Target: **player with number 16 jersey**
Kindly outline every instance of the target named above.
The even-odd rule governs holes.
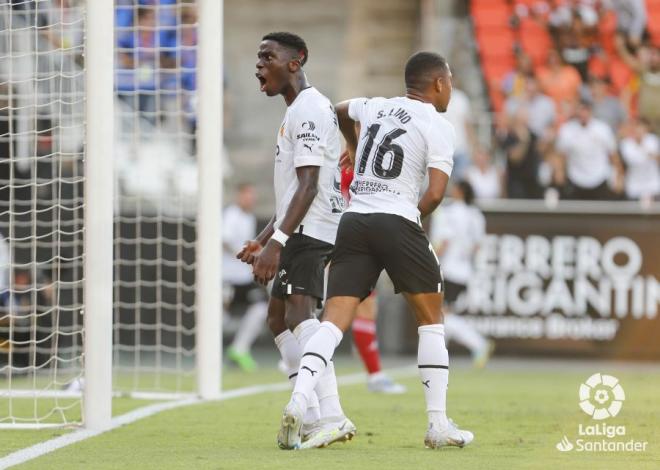
[[[427,168],[437,168],[450,176],[452,170],[455,135],[451,123],[439,114],[431,104],[404,97],[389,98],[358,98],[349,101],[349,117],[361,125],[360,142],[357,148],[353,182],[350,187],[351,198],[347,212],[368,213],[386,213],[399,215],[413,222],[419,222],[418,198]]]
[[[439,114],[446,111],[451,94],[451,72],[445,59],[433,52],[420,52],[410,57],[405,68],[406,95],[393,98],[354,99],[336,105],[339,127],[346,140],[355,173],[350,189],[351,200],[340,221],[331,261],[323,323],[305,345],[293,394],[284,411],[282,431],[295,438],[297,430],[292,425],[309,402],[311,392],[318,380],[312,370],[319,376],[330,363],[335,349],[352,322],[359,304],[373,289],[382,271],[388,272],[396,292],[401,292],[414,313],[419,327],[418,368],[425,396],[429,424],[424,441],[426,447],[465,446],[475,438],[471,432],[459,429],[446,415],[446,397],[449,363],[445,342],[442,310],[443,284],[439,264],[432,247],[421,226],[421,219],[433,212],[442,200],[452,168],[455,136],[452,125]],[[426,173],[430,179],[428,187],[419,198]],[[360,125],[360,135],[356,135],[356,122]]]

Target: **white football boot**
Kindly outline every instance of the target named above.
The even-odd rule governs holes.
[[[312,436],[321,431],[323,424],[320,419],[310,423],[303,423],[301,430],[301,435],[302,443],[306,441]]]
[[[463,447],[471,443],[474,439],[474,435],[472,432],[465,430],[460,430],[456,424],[450,419],[448,421],[448,426],[444,429],[437,429],[430,423],[425,438],[424,443],[426,448],[435,449],[450,446]]]
[[[388,376],[382,373],[374,374],[368,378],[367,387],[370,392],[385,394],[402,394],[406,392],[406,387],[396,382]]]
[[[281,426],[277,436],[278,446],[282,449],[296,449],[300,448],[301,442],[301,430],[303,423],[304,409],[296,400],[292,399],[285,407],[281,421]]]
[[[321,448],[328,446],[333,443],[338,442],[345,442],[350,440],[356,435],[356,426],[345,416],[340,416],[336,417],[329,417],[319,420],[320,427],[316,432],[306,435],[306,439],[300,447],[300,449]]]

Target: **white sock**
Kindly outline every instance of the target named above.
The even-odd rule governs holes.
[[[259,302],[251,305],[245,312],[231,346],[233,348],[240,353],[246,353],[250,351],[252,345],[258,336],[264,326],[267,315],[268,304],[265,302]]]
[[[447,341],[454,340],[468,348],[473,355],[477,354],[487,347],[487,341],[471,324],[461,317],[455,314],[447,314],[444,321],[445,329],[445,337]]]
[[[299,344],[302,351],[309,340],[320,327],[320,321],[314,318],[303,321],[294,329],[293,333]],[[313,423],[321,418],[320,400],[315,389],[311,394],[307,404],[307,410],[303,420],[304,423]],[[300,364],[298,362],[295,372],[296,376],[293,380],[293,386],[295,389],[295,383],[297,378],[298,368]]]
[[[324,320],[318,330],[309,340],[306,345],[300,362],[300,366],[296,383],[293,393],[293,397],[297,397],[298,400],[310,401],[310,396],[313,392],[334,353],[335,349],[342,339],[343,335],[340,329],[330,322]]]
[[[300,358],[302,354],[302,350],[297,340],[291,331],[287,329],[276,337],[275,338],[275,343],[281,355],[283,360],[287,367],[287,371],[289,376],[296,372],[299,365]]]
[[[275,342],[287,367],[288,378],[293,388],[296,384],[296,382],[302,349],[293,333],[287,329],[275,338]],[[315,422],[320,419],[320,406],[316,393],[313,392],[307,402],[307,406],[305,415],[303,419],[303,423],[307,424]]]
[[[321,418],[344,416],[344,413],[340,403],[333,361],[329,361],[315,388],[316,393],[320,404],[320,414]]]
[[[310,338],[317,332],[320,327],[320,321],[314,318],[306,320],[297,325],[293,331],[295,337],[300,345],[302,351],[305,347]]]
[[[448,352],[445,345],[444,336],[444,326],[440,324],[419,326],[418,365],[419,373],[424,389],[429,423],[438,429],[445,429],[448,424],[446,413],[446,398],[448,382]]]

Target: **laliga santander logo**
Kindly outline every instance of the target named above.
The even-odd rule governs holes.
[[[621,410],[625,396],[624,391],[617,378],[613,376],[597,373],[587,379],[585,383],[581,384],[579,388],[579,397],[580,401],[579,405],[582,410],[596,420],[601,420],[616,416]]]

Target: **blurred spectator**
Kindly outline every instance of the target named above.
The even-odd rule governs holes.
[[[247,184],[240,184],[237,189],[234,203],[227,207],[223,213],[222,236],[223,259],[222,266],[225,291],[229,293],[228,298],[228,308],[240,307],[242,319],[235,337],[227,352],[228,357],[245,371],[253,371],[256,367],[256,363],[251,354],[251,347],[264,327],[267,314],[268,303],[266,290],[254,281],[251,266],[240,261],[235,257],[245,242],[254,238],[257,234],[257,221],[253,211],[256,201],[256,192],[254,186]]]
[[[526,88],[524,94],[518,97],[511,97],[505,103],[505,111],[510,119],[517,114],[520,109],[526,108],[527,112],[528,126],[533,133],[538,137],[543,136],[549,127],[553,126],[556,120],[556,109],[554,101],[549,97],[541,92],[538,81],[533,77],[529,77],[526,82]]]
[[[613,180],[616,190],[621,190],[621,168],[616,152],[616,142],[615,135],[607,124],[593,117],[592,106],[588,100],[582,100],[577,108],[576,116],[561,126],[556,144],[558,152],[563,156],[566,166],[569,183],[568,194],[569,198],[587,200],[597,200],[610,199],[613,195],[609,188],[608,183]]]
[[[593,2],[586,2],[572,2],[559,6],[555,12],[557,16],[553,30],[557,46],[565,62],[576,68],[582,80],[586,80],[589,61],[592,51],[598,37],[598,14],[594,7]]]
[[[522,51],[519,51],[516,55],[516,59],[515,68],[504,77],[501,87],[503,94],[508,97],[520,97],[526,94],[527,82],[534,74],[533,63],[529,55]]]
[[[539,153],[537,147],[538,138],[531,130],[528,125],[528,110],[522,106],[509,120],[506,132],[500,135],[500,145],[506,155],[506,189],[508,198],[516,198],[531,199],[540,197],[541,190],[537,181],[539,162]]]
[[[558,51],[553,49],[549,52],[547,64],[539,70],[538,76],[539,82],[544,93],[554,100],[557,107],[558,114],[562,117],[567,116],[572,108],[574,103],[578,101],[580,87],[582,81],[579,74],[574,67],[564,64]]]
[[[639,47],[646,26],[647,16],[645,0],[616,0],[611,2],[611,7],[615,11],[617,19],[617,34],[625,44],[634,48]]]
[[[158,85],[157,72],[159,65],[159,45],[155,12],[152,8],[141,7],[136,10],[137,18],[135,29],[119,37],[118,42],[118,69],[116,75],[116,81],[119,97],[144,113],[150,121],[155,121],[156,102],[155,91]]]
[[[73,0],[49,0],[48,5],[41,5],[38,7],[39,17],[38,23],[40,28],[40,32],[47,38],[54,48],[60,48],[68,50],[82,47],[84,39],[84,11],[82,7]],[[77,52],[82,54],[82,49]]]
[[[492,160],[489,152],[481,148],[477,148],[473,154],[473,163],[466,171],[465,178],[471,186],[477,199],[492,199],[501,197],[501,176],[500,172],[496,166],[492,164]]]
[[[472,115],[470,102],[465,92],[459,89],[458,85],[453,88],[451,98],[446,112],[444,116],[453,124],[456,137],[456,143],[454,157],[454,165],[452,174],[456,179],[460,179],[469,165],[471,156],[470,154],[471,144],[474,140],[474,131],[472,121]]]
[[[475,194],[470,184],[465,181],[459,181],[452,186],[451,193],[453,200],[450,204],[441,206],[432,214],[430,231],[431,243],[441,262],[444,278],[444,299],[447,307],[445,317],[445,334],[447,341],[451,339],[465,346],[471,353],[475,367],[484,367],[494,347],[468,322],[455,313],[464,309],[467,286],[474,274],[474,256],[486,234],[486,221],[484,215],[474,204]]]
[[[626,166],[625,190],[627,198],[634,199],[650,200],[660,195],[660,145],[658,136],[650,132],[647,123],[642,120],[636,120],[631,126],[627,136],[621,142],[621,155]]]
[[[639,85],[638,112],[639,116],[648,122],[651,130],[656,134],[660,134],[660,48],[650,45],[640,47],[635,55],[631,54],[626,48],[623,48],[621,58],[634,70],[639,74]]]
[[[596,77],[592,77],[589,82],[589,87],[585,94],[587,99],[593,102],[593,114],[595,118],[607,123],[611,127],[612,131],[616,133],[627,117],[626,112],[620,100],[614,96],[609,91],[609,83],[604,78]]]
[[[593,1],[567,0],[555,1],[555,7],[551,12],[549,16],[549,23],[552,28],[569,28],[576,18],[579,18],[581,22],[588,26],[594,26],[598,20],[598,16]]]
[[[583,81],[587,76],[588,63],[592,48],[597,37],[597,31],[598,15],[592,2],[581,2],[572,1],[560,3],[550,15],[551,30],[560,53],[565,62],[576,68]]]

